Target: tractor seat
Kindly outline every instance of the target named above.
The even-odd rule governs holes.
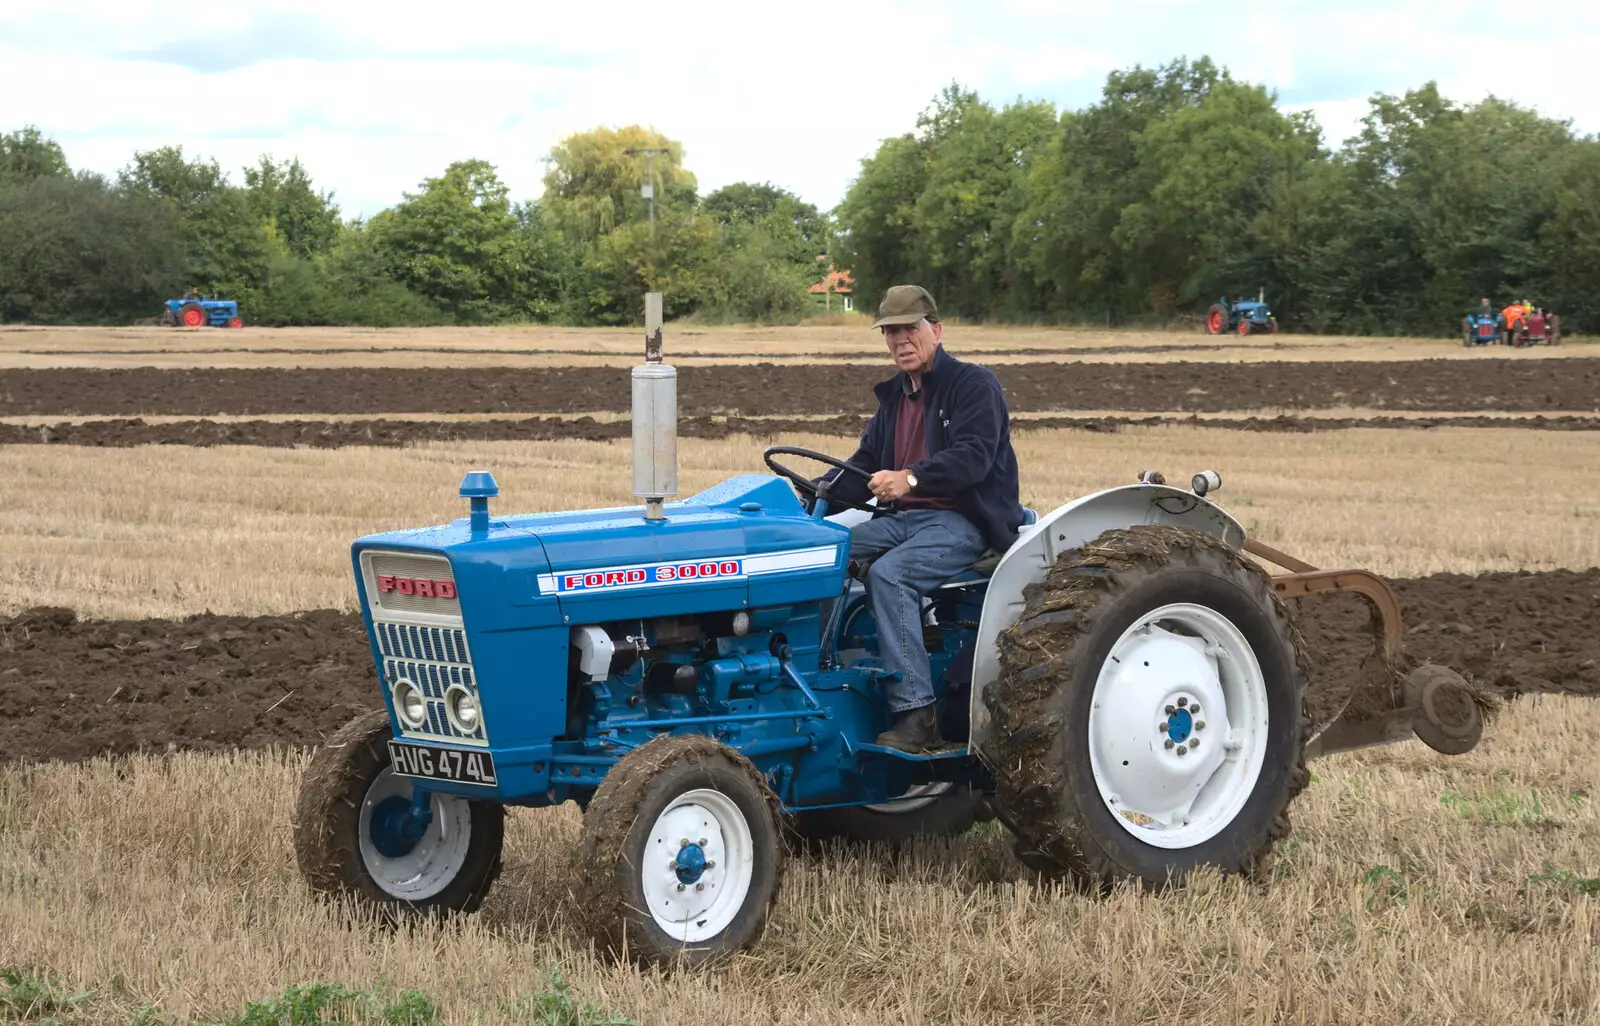
[[[992,548],[985,550],[971,566],[938,585],[938,589],[962,587],[986,581],[997,566],[1003,554]],[[859,581],[865,582],[868,569],[876,557],[863,561],[851,560],[849,573]],[[1030,508],[1023,507],[1022,528],[1037,523],[1037,512]]]
[[[939,585],[939,589],[964,587],[985,581],[990,577],[1004,554],[992,548],[985,550],[972,565]],[[1024,506],[1022,528],[1037,523],[1037,512],[1030,508]]]

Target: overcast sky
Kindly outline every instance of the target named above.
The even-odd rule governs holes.
[[[1600,51],[1600,0],[1288,0],[1279,3],[1158,0],[1020,0],[808,3],[630,2],[311,0],[3,0],[0,4],[0,131],[35,124],[62,144],[73,166],[113,173],[138,149],[172,143],[221,162],[233,175],[263,152],[300,158],[350,217],[388,207],[452,160],[481,156],[495,164],[517,198],[537,196],[549,148],[566,134],[603,125],[650,124],[681,142],[703,192],[737,180],[770,181],[830,209],[880,139],[912,129],[917,113],[952,79],[995,103],[1039,97],[1071,109],[1092,103],[1110,70],[1208,54],[1239,78],[1274,87],[1285,107],[1314,109],[1333,145],[1352,134],[1374,91],[1398,93],[1434,78],[1451,98],[1469,102],[1492,92],[1593,132],[1600,130],[1600,93],[1591,63]]]

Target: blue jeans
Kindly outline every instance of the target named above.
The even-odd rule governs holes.
[[[851,556],[857,560],[877,556],[868,569],[866,583],[878,631],[879,653],[887,670],[900,673],[900,679],[886,684],[889,711],[898,713],[928,705],[935,700],[928,655],[923,640],[922,598],[943,582],[968,567],[988,548],[980,530],[962,514],[945,510],[913,509],[882,516],[851,528]]]

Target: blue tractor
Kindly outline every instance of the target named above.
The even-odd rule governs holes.
[[[848,545],[850,524],[881,511],[875,504],[840,508],[827,473],[814,478],[790,466],[798,458],[857,474],[832,455],[783,445],[765,449],[766,474],[742,474],[676,502],[676,371],[656,356],[633,370],[634,488],[644,505],[506,516],[488,509],[499,488],[489,472],[468,472],[459,488],[469,515],[445,524],[364,536],[352,544],[352,573],[381,688],[373,706],[315,751],[303,777],[293,822],[298,866],[312,891],[374,908],[393,920],[476,911],[500,873],[506,808],[575,803],[585,811],[576,882],[586,922],[601,943],[645,962],[702,964],[754,944],[761,935],[786,861],[822,839],[886,842],[966,831],[977,819],[999,817],[1026,867],[1103,888],[1123,879],[1164,887],[1203,867],[1250,873],[1286,832],[1288,805],[1307,782],[1306,758],[1412,735],[1447,753],[1472,748],[1483,722],[1462,678],[1432,665],[1401,674],[1399,606],[1387,582],[1363,570],[1321,571],[1253,540],[1211,497],[1221,479],[1210,470],[1175,488],[1156,472],[1032,516],[1006,552],[992,552],[927,596],[923,635],[939,690],[943,748],[910,752],[874,743],[888,721],[873,610]],[[1351,590],[1372,600],[1383,628],[1364,676],[1368,699],[1306,695],[1307,661],[1291,616],[1297,597],[1332,590]],[[1247,551],[1290,571],[1271,576]]]
[[[1216,335],[1232,332],[1244,336],[1259,332],[1274,334],[1278,331],[1277,322],[1264,298],[1264,293],[1256,301],[1238,296],[1230,303],[1225,296],[1209,308],[1206,325],[1209,334]]]
[[[193,291],[183,298],[166,300],[162,320],[165,325],[176,327],[197,328],[207,326],[213,327],[242,328],[243,322],[239,315],[237,302],[218,298],[214,296],[204,297]]]

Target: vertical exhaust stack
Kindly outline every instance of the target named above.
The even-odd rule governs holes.
[[[646,293],[646,362],[632,369],[633,496],[645,499],[645,520],[664,521],[664,500],[677,495],[676,441],[677,437],[676,397],[676,369],[664,363],[661,348],[662,298],[661,293]]]

